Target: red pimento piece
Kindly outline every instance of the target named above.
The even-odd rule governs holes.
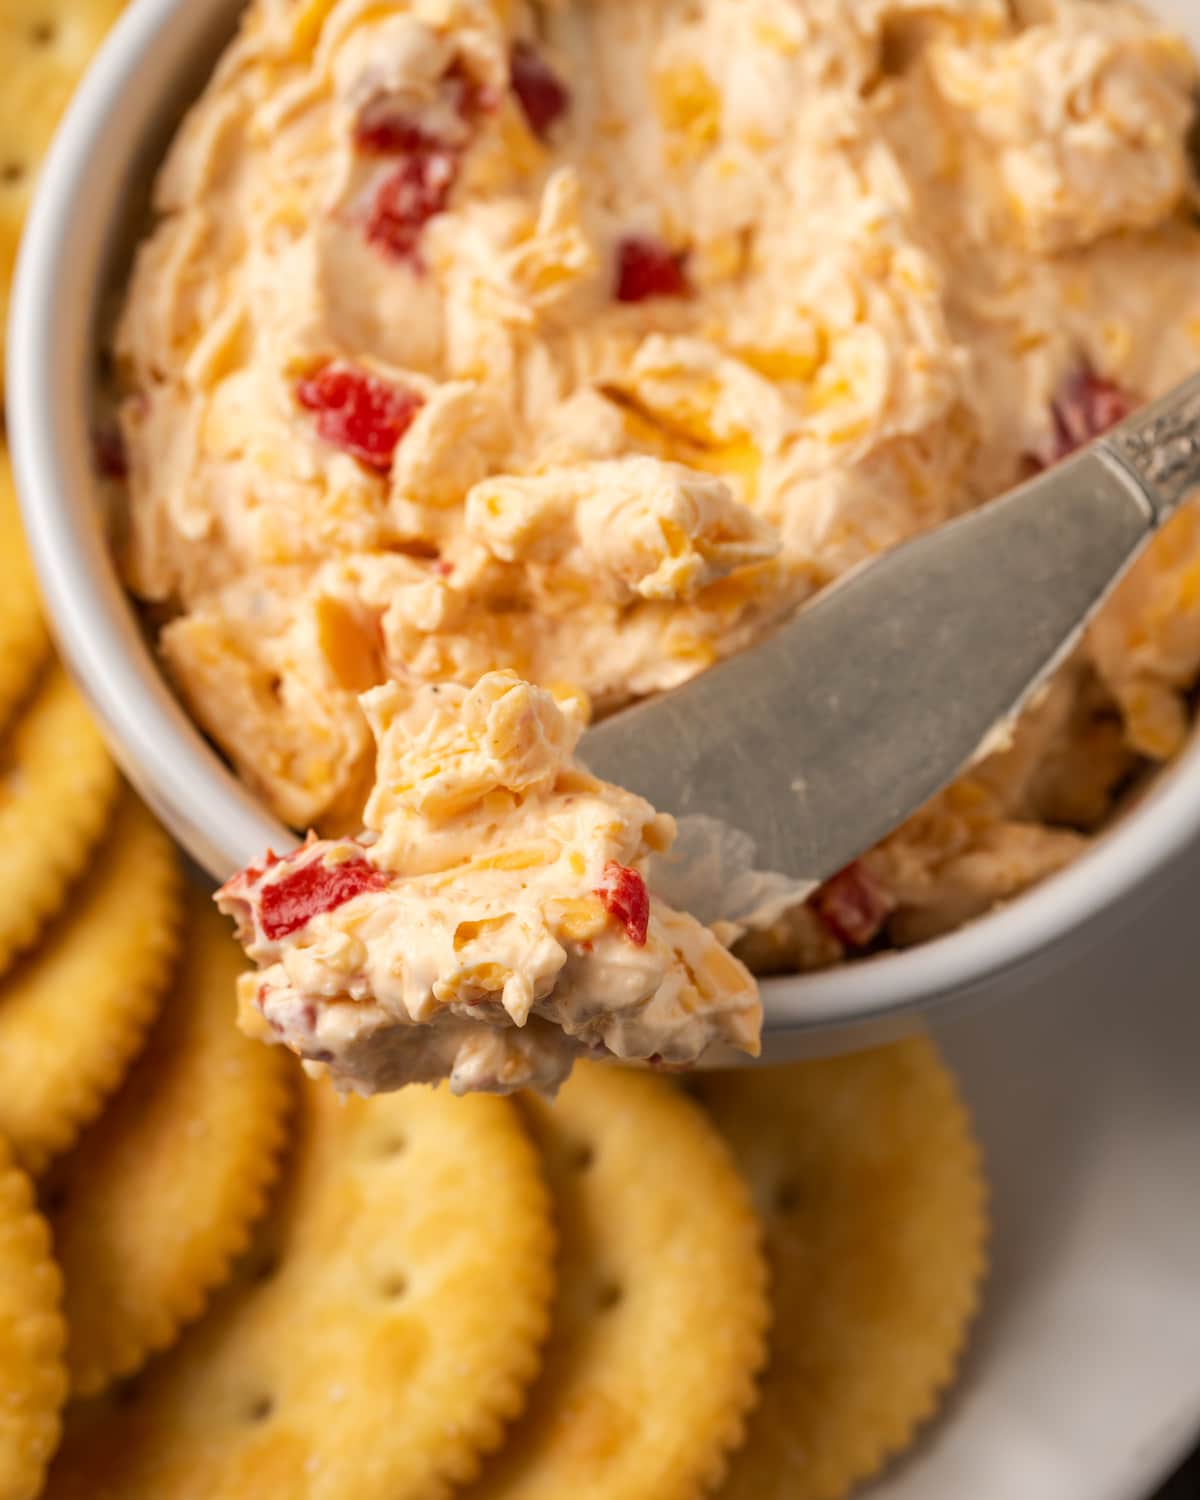
[[[1132,413],[1140,403],[1128,392],[1109,379],[1100,375],[1086,362],[1067,379],[1052,404],[1055,433],[1048,451],[1041,459],[1042,466],[1047,467],[1062,460],[1100,436]]]
[[[367,101],[355,123],[353,138],[356,149],[367,155],[393,155],[450,150],[462,143],[459,139],[444,139],[433,131],[417,116],[396,108],[393,100],[385,95]],[[459,59],[455,59],[439,81],[438,88],[441,102],[466,125],[494,106],[492,91],[480,84],[470,73]]]
[[[421,234],[428,221],[445,209],[458,169],[458,158],[452,150],[436,147],[411,153],[378,185],[367,213],[364,231],[368,242],[394,258],[411,260],[418,264],[417,249]]]
[[[617,261],[614,294],[618,301],[632,303],[656,297],[685,297],[691,292],[685,271],[686,253],[674,252],[659,242],[648,237],[632,236],[620,241],[617,248]]]
[[[392,111],[384,103],[366,106],[356,123],[353,137],[355,148],[366,155],[393,155],[440,150],[442,144],[409,115]]]
[[[510,54],[510,83],[531,130],[539,139],[545,140],[554,124],[569,109],[570,97],[568,89],[550,68],[536,48],[528,40],[518,39],[513,45]]]
[[[825,882],[810,898],[815,911],[836,938],[848,948],[864,949],[877,937],[887,918],[895,908],[895,902],[862,861],[856,860]]]
[[[623,924],[628,937],[636,946],[644,946],[647,940],[650,907],[648,893],[643,879],[637,871],[610,860],[605,866],[602,883],[594,892],[609,913]]]
[[[387,875],[362,857],[354,857],[331,864],[320,856],[300,865],[280,878],[262,886],[259,901],[259,923],[267,940],[275,941],[301,928],[314,916],[334,909],[364,892],[384,890],[389,883]]]
[[[457,59],[438,83],[442,102],[462,124],[448,123],[444,110],[439,120],[445,134],[440,134],[419,117],[398,109],[386,96],[367,103],[356,121],[353,138],[356,148],[363,154],[401,158],[394,170],[377,185],[366,216],[365,233],[369,242],[395,258],[412,260],[418,267],[417,245],[426,222],[445,209],[459,166],[459,158],[469,139],[469,128],[478,115],[494,106],[492,97]]]
[[[348,452],[374,470],[385,474],[390,470],[396,448],[424,401],[413,391],[397,388],[363,371],[332,363],[297,383],[296,396],[302,406],[316,414],[316,428],[322,439]]]

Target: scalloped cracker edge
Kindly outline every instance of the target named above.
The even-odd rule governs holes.
[[[985,1276],[988,1223],[982,1157],[953,1079],[930,1041],[920,1038],[855,1055],[700,1079],[696,1086],[748,1178],[766,1225],[775,1313],[771,1358],[745,1446],[733,1465],[720,1500],[837,1500],[912,1444],[920,1426],[934,1414],[957,1369]]]
[[[0,1139],[0,1500],[32,1500],[40,1493],[45,1470],[60,1437],[60,1411],[68,1389],[63,1357],[65,1328],[60,1308],[61,1278],[52,1256],[49,1227],[34,1207],[33,1189],[27,1177],[12,1161],[7,1146]]]
[[[69,1148],[120,1082],[141,1043],[161,999],[177,949],[181,910],[179,871],[171,843],[132,792],[126,788],[94,866],[70,894],[66,908],[46,932],[42,943],[0,980],[0,1126],[25,1169],[38,1175],[51,1158]]]
[[[168,1347],[231,1273],[234,1259],[247,1245],[277,1173],[291,1091],[291,1067],[282,1053],[249,1043],[234,1027],[234,984],[243,959],[206,897],[189,890],[184,946],[179,969],[142,1055],[105,1112],[47,1179],[46,1197],[66,1285],[65,1302],[69,1331],[67,1359],[73,1394],[90,1395],[139,1368],[151,1353]]]
[[[0,731],[7,724],[49,653],[49,637],[42,615],[32,564],[27,553],[7,446],[0,439]]]
[[[526,1106],[554,1196],[561,1243],[559,1293],[542,1377],[531,1395],[529,1409],[469,1500],[693,1500],[717,1482],[739,1441],[756,1396],[755,1377],[764,1359],[768,1307],[760,1225],[728,1149],[699,1108],[663,1079],[606,1065],[579,1063],[553,1105],[531,1097]]]
[[[51,1497],[92,1497],[107,1486],[125,1500],[162,1500],[203,1494],[209,1500],[322,1493],[364,1500],[436,1500],[477,1471],[480,1452],[498,1445],[538,1366],[553,1287],[553,1232],[537,1157],[511,1101],[415,1088],[373,1098],[339,1100],[326,1085],[306,1083],[280,1195],[234,1282],[145,1380],[75,1409],[46,1493]]]
[[[16,953],[33,942],[44,923],[59,909],[73,880],[80,874],[107,821],[118,786],[117,770],[83,701],[60,666],[51,666],[33,697],[0,746],[0,882],[0,975],[7,969]]]

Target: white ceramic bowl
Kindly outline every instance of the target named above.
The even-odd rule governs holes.
[[[242,5],[242,0],[133,0],[75,98],[45,166],[20,257],[9,337],[8,421],[24,515],[41,584],[62,653],[83,687],[124,769],[157,813],[210,875],[221,879],[265,849],[292,840],[245,790],[189,720],[162,677],[104,545],[100,499],[90,460],[90,411],[100,310],[122,272],[156,164],[186,104],[196,96]],[[902,1035],[931,1006],[1004,994],[1031,969],[1066,960],[1097,926],[1138,909],[1200,831],[1200,750],[1194,745],[1138,806],[1068,870],[1004,907],[957,932],[906,952],[889,953],[822,973],[769,980],[764,987],[772,1058],[844,1048]],[[1193,0],[1163,0],[1163,6],[1200,41]]]

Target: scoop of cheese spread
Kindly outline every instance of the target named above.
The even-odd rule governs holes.
[[[365,1091],[448,1077],[454,1091],[557,1087],[578,1054],[592,1052],[675,1065],[693,1063],[714,1042],[756,1052],[760,1011],[754,979],[705,926],[648,894],[640,869],[649,854],[669,847],[674,825],[640,798],[589,776],[571,758],[583,722],[577,701],[562,703],[507,671],[487,674],[473,687],[390,683],[365,694],[363,704],[378,742],[378,780],[366,811],[367,835],[361,840],[312,840],[297,853],[240,874],[217,895],[261,971],[244,976],[240,1000],[244,1024],[328,1069],[337,1082]]]
[[[180,130],[156,187],[157,226],[139,251],[115,342],[130,479],[122,564],[132,591],[154,607],[163,658],[194,716],[283,820],[328,836],[297,857],[303,863],[366,858],[390,879],[276,944],[251,923],[265,1016],[298,1041],[312,995],[325,997],[307,1052],[336,1052],[328,1028],[389,1037],[343,1073],[552,1076],[544,1036],[692,1057],[700,1035],[655,1020],[675,993],[741,1012],[746,977],[684,918],[654,907],[644,948],[595,912],[607,862],[635,869],[661,824],[616,788],[585,787],[565,758],[579,719],[504,672],[600,713],[677,684],[751,642],[854,564],[993,496],[1192,370],[1200,353],[1200,246],[1188,149],[1197,67],[1179,39],[1126,0],[490,0],[253,0],[213,79]],[[1081,848],[1138,762],[1173,754],[1186,731],[1185,692],[1200,670],[1200,521],[1185,512],[1132,572],[1054,688],[1053,710],[1028,715],[1003,747],[846,875],[751,941],[761,968],[804,968],[944,929],[1057,868]],[[534,736],[514,761],[490,744],[512,712]],[[245,899],[284,880],[291,859],[244,886]],[[487,863],[518,851],[539,860],[523,871]],[[416,1032],[393,1023],[437,1014],[438,1023]]]

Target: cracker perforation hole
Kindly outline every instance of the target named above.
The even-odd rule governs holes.
[[[595,1150],[588,1142],[582,1142],[571,1147],[568,1152],[567,1162],[570,1169],[579,1172],[587,1171],[595,1163]]]
[[[774,1208],[777,1213],[784,1216],[791,1216],[798,1212],[802,1199],[802,1194],[799,1183],[792,1179],[786,1179],[777,1185],[774,1196]]]
[[[267,1282],[277,1274],[280,1263],[278,1257],[273,1254],[264,1254],[246,1269],[249,1280],[259,1284]]]
[[[247,1404],[246,1413],[246,1420],[257,1424],[266,1421],[272,1414],[275,1408],[274,1398],[268,1394],[263,1393],[255,1397]]]
[[[624,1289],[618,1282],[609,1280],[602,1283],[597,1291],[596,1300],[597,1311],[602,1313],[610,1311],[617,1307],[624,1298]]]
[[[55,23],[49,19],[43,19],[34,23],[30,30],[30,37],[34,44],[41,47],[51,46],[58,38],[58,29]]]
[[[15,186],[22,182],[25,176],[25,168],[22,163],[15,161],[9,161],[0,166],[0,183],[6,186]]]
[[[389,1159],[400,1155],[407,1150],[408,1140],[403,1134],[396,1132],[380,1138],[375,1154],[382,1159]]]
[[[408,1290],[408,1281],[404,1274],[398,1271],[389,1273],[382,1278],[379,1284],[380,1293],[385,1299],[394,1301],[403,1298]]]

